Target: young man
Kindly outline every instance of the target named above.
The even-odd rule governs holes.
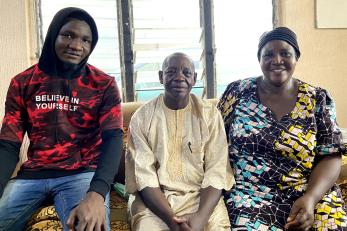
[[[48,30],[39,63],[19,74],[12,79],[6,99],[5,115],[0,134],[0,196],[0,230],[22,230],[28,218],[48,199],[52,199],[65,230],[96,230],[107,229],[108,220],[108,194],[111,183],[118,167],[122,138],[122,120],[119,90],[113,77],[86,63],[97,42],[98,38],[97,27],[92,17],[82,9],[76,8],[66,8],[59,11],[53,19]],[[16,178],[9,180],[18,161],[19,151],[25,132],[31,141],[28,151],[28,159],[22,166]]]
[[[197,74],[195,72],[193,61],[186,55],[182,53],[175,53],[165,58],[158,78],[165,88],[165,93],[141,107],[132,117],[129,128],[128,143],[128,150],[126,156],[126,190],[132,194],[129,201],[132,230],[229,230],[230,225],[226,208],[221,195],[221,190],[231,188],[233,181],[233,175],[228,160],[226,136],[223,122],[220,114],[212,104],[197,97],[190,92],[196,81]]]

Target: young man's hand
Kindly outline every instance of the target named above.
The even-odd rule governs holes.
[[[99,231],[106,230],[106,214],[104,202],[104,198],[99,194],[95,192],[88,192],[85,198],[81,201],[79,205],[74,208],[71,212],[68,219],[67,224],[70,231]]]

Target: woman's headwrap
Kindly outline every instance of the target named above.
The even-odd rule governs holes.
[[[39,61],[39,68],[49,75],[56,76],[66,77],[68,78],[79,75],[86,64],[89,56],[95,47],[98,40],[98,33],[96,24],[94,20],[91,15],[82,9],[74,7],[68,7],[64,8],[57,12],[49,26],[42,50],[42,52]],[[62,26],[69,22],[72,18],[84,21],[89,25],[92,33],[92,40],[90,54],[83,60],[78,64],[67,64],[62,62],[57,56],[55,50],[55,42],[60,30]]]
[[[261,36],[259,40],[257,56],[258,56],[258,60],[260,61],[260,54],[262,49],[269,41],[276,40],[280,40],[284,41],[288,43],[293,47],[295,51],[295,55],[296,59],[299,59],[301,53],[300,52],[299,46],[297,41],[297,37],[295,33],[293,31],[286,27],[278,27],[268,32],[264,32]]]

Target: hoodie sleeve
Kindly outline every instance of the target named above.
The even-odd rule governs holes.
[[[26,110],[23,102],[23,98],[21,92],[20,83],[15,77],[11,81],[7,94],[5,105],[5,115],[3,119],[2,124],[0,135],[0,195],[1,195],[7,182],[10,178],[19,160],[19,152],[23,137],[26,131]]]
[[[112,80],[106,89],[104,95],[100,110],[99,111],[99,121],[101,129],[102,132],[106,130],[117,129],[119,128],[122,129],[123,123],[122,113],[121,106],[121,100],[119,91],[116,83],[114,79],[112,79]]]
[[[16,78],[12,78],[11,82],[7,93],[5,105],[5,115],[3,119],[2,124],[0,135],[0,139],[12,141],[18,143],[22,143],[24,135],[26,131],[27,119],[27,114],[25,106],[21,89],[21,83]]]
[[[88,191],[93,191],[98,193],[105,198],[106,194],[110,191],[110,186],[113,181],[114,177],[118,170],[121,155],[122,151],[122,129],[114,129],[112,130],[108,130],[103,132],[102,134],[101,155],[98,162],[98,165]]]
[[[0,140],[0,199],[3,192],[3,191],[14,170],[19,160],[19,152],[21,144],[11,141],[4,140]]]
[[[118,88],[114,79],[112,80],[106,89],[104,95],[102,105],[99,112],[99,121],[101,129],[102,142],[101,147],[101,154],[99,158],[95,174],[91,182],[89,191],[94,191],[98,193],[104,197],[110,190],[110,186],[113,181],[114,177],[118,170],[120,158],[122,153],[122,137],[123,135],[122,130],[123,120],[122,122],[121,101],[120,96]]]

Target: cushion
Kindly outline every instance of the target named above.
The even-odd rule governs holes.
[[[33,214],[26,226],[24,231],[62,231],[63,229],[55,209],[53,205],[40,208],[35,214]],[[127,204],[126,200],[119,196],[115,191],[111,191],[110,198],[110,221],[111,231],[130,231],[130,227],[127,221]]]
[[[25,228],[25,231],[32,231],[30,230],[37,231],[46,230],[59,231],[63,230],[61,223],[57,214],[54,206],[47,206],[41,208],[37,210],[37,212],[32,215],[27,224]]]

